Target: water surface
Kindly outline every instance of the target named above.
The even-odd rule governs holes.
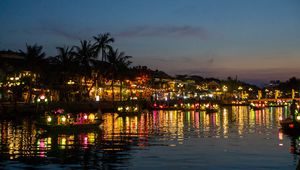
[[[298,137],[291,138],[280,131],[279,118],[288,116],[287,108],[267,108],[263,110],[253,111],[246,107],[222,107],[220,112],[211,114],[193,111],[156,111],[146,112],[133,116],[121,116],[117,114],[107,113],[103,115],[104,121],[100,129],[88,133],[66,134],[41,134],[41,130],[35,126],[34,120],[25,118],[21,120],[2,120],[0,124],[0,166],[6,169],[92,169],[189,169],[295,169],[298,165]]]

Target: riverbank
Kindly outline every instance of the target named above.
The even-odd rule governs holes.
[[[145,101],[139,101],[135,100],[137,101],[121,101],[123,102],[115,101],[116,102],[109,101],[93,102],[95,101],[79,102],[60,102],[38,103],[24,103],[20,102],[14,103],[8,103],[10,102],[2,103],[0,105],[0,114],[1,118],[6,117],[16,116],[23,115],[36,115],[44,112],[45,111],[52,110],[60,108],[64,109],[67,112],[96,112],[100,111],[104,113],[107,112],[116,112],[118,107],[135,106],[139,107],[140,109],[144,109],[147,107]]]

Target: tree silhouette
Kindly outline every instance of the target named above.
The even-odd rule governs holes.
[[[97,54],[99,54],[101,51],[102,60],[100,61],[106,61],[107,59],[107,50],[112,49],[112,46],[110,44],[114,42],[114,37],[113,39],[109,33],[103,33],[105,34],[100,34],[97,36],[92,37],[96,40],[96,41],[94,45],[94,46],[96,49]]]

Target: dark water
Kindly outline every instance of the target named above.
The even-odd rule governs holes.
[[[5,169],[296,169],[298,165],[298,138],[292,138],[279,131],[279,117],[284,117],[288,114],[286,108],[266,108],[265,110],[251,111],[246,107],[223,107],[219,113],[208,114],[204,112],[162,111],[144,112],[137,116],[125,117],[120,117],[116,114],[104,114],[105,120],[99,131],[89,133],[40,135],[41,131],[35,127],[33,120],[24,119],[17,121],[2,120],[0,124],[0,168]]]

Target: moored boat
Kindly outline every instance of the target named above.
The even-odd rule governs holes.
[[[85,132],[94,131],[98,129],[99,129],[100,125],[103,121],[101,118],[101,114],[99,113],[67,113],[62,109],[58,109],[58,110],[50,112],[46,112],[41,121],[37,122],[36,121],[37,128],[38,127],[48,132],[71,132],[69,133],[76,132]]]
[[[281,126],[283,131],[288,134],[294,135],[295,134],[300,134],[300,123],[298,119],[294,120],[290,118],[286,118],[288,119],[281,120],[280,123]]]

